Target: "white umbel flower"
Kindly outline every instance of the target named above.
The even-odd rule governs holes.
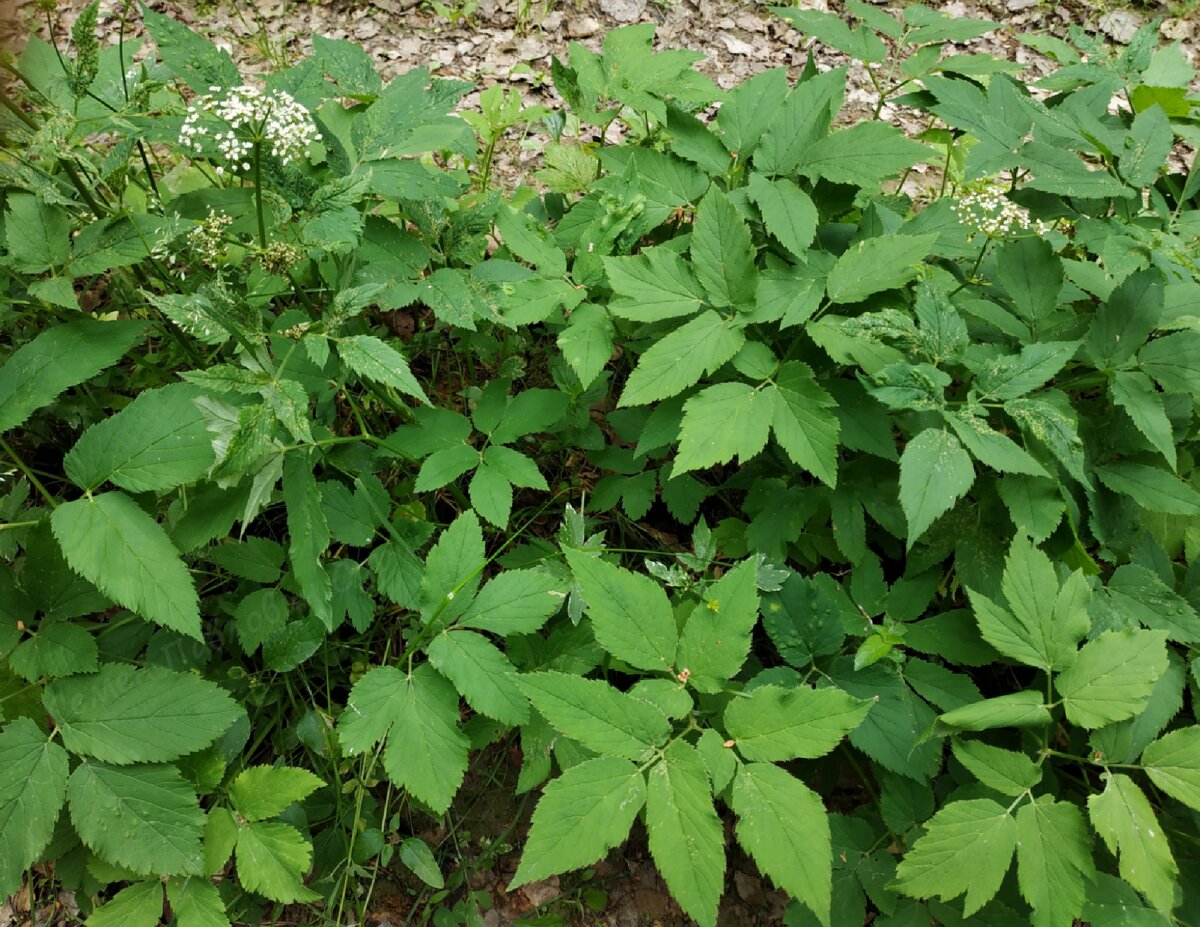
[[[248,172],[251,168],[251,158],[256,144],[262,143],[269,152],[285,164],[303,155],[309,145],[322,139],[309,111],[285,91],[264,91],[249,84],[230,88],[210,87],[208,93],[199,96],[191,103],[180,131],[179,141],[183,147],[197,154],[204,153],[208,137],[214,142],[219,156],[229,163],[231,171]],[[223,122],[226,129],[210,133],[209,126],[201,122],[207,117]]]
[[[959,221],[971,229],[993,238],[1020,231],[1031,231],[1043,236],[1050,228],[1041,220],[1032,220],[1028,210],[1009,200],[1002,187],[990,187],[963,195],[952,208]]]

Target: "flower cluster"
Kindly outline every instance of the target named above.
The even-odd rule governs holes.
[[[250,158],[256,143],[266,143],[271,154],[285,164],[303,155],[308,145],[321,139],[311,115],[306,108],[285,91],[263,91],[249,84],[231,88],[210,87],[209,92],[198,97],[191,103],[180,131],[180,144],[197,153],[203,152],[210,128],[201,121],[204,117],[214,117],[225,124],[226,130],[213,132],[211,136],[221,157],[232,165],[234,171],[248,172],[251,168]],[[216,171],[223,174],[223,168],[219,166]]]
[[[282,242],[274,242],[258,253],[263,266],[269,273],[283,275],[302,258],[301,250],[290,243]]]
[[[224,236],[234,220],[229,215],[216,212],[210,207],[207,218],[199,222],[188,232],[187,243],[194,257],[206,267],[214,267],[224,252]]]
[[[1040,235],[1046,234],[1050,227],[1041,220],[1031,220],[1028,210],[1009,200],[1002,188],[991,187],[962,196],[952,208],[959,221],[969,227],[990,237],[997,237],[1015,231],[1033,231]]]

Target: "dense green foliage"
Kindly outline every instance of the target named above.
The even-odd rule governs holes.
[[[693,69],[697,53],[652,50],[649,25],[613,31],[598,54],[575,44],[552,74],[567,107],[553,113],[495,87],[465,119],[451,113],[469,87],[415,70],[385,85],[361,48],[317,37],[312,58],[246,86],[229,56],[175,22],[144,9],[153,54],[131,41],[100,50],[85,13],[66,56],[31,38],[3,114],[3,298],[0,314],[0,897],[44,859],[99,926],[153,927],[166,909],[179,927],[258,922],[265,903],[311,903],[315,915],[343,924],[381,867],[400,863],[428,886],[423,913],[439,925],[480,923],[477,902],[449,850],[416,837],[420,818],[450,816],[466,775],[499,744],[521,762],[514,791],[538,795],[512,887],[593,864],[643,820],[650,851],[677,902],[701,925],[714,926],[732,838],[791,899],[789,927],[957,925],[1200,924],[1200,498],[1195,415],[1200,396],[1200,171],[1173,168],[1176,141],[1200,142],[1200,106],[1179,48],[1158,48],[1153,24],[1115,54],[1087,38],[1022,37],[1061,66],[1031,88],[1008,62],[945,50],[991,27],[910,5],[901,18],[850,0],[852,18],[780,9],[800,29],[865,63],[884,103],[925,113],[930,128],[917,140],[882,121],[841,119],[848,70],[767,71],[724,93]],[[491,191],[492,162],[508,128],[535,120],[549,133],[538,190]]]

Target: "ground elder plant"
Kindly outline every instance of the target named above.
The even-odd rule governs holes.
[[[1200,724],[1200,507],[1195,414],[1200,395],[1200,108],[1188,59],[1148,26],[1117,50],[1086,36],[1020,38],[1060,66],[1030,87],[1011,62],[950,51],[992,24],[848,1],[846,15],[779,10],[811,38],[864,62],[878,93],[875,117],[905,106],[928,125],[916,139],[882,120],[844,117],[847,68],[766,71],[725,92],[695,71],[696,53],[654,48],[651,25],[612,31],[597,52],[574,44],[550,71],[564,105],[553,112],[500,87],[484,92],[481,114],[454,114],[469,85],[413,70],[386,84],[357,45],[315,36],[312,56],[269,75],[241,75],[229,56],[176,22],[142,8],[148,39],[98,47],[93,4],[58,46],[30,38],[3,95],[0,372],[0,893],[72,891],[89,925],[209,927],[286,918],[359,923],[381,877],[411,890],[414,923],[479,924],[492,896],[471,889],[472,866],[501,872],[509,891],[558,875],[568,902],[606,853],[643,843],[683,912],[703,926],[716,924],[730,866],[754,866],[789,898],[787,925],[1195,925],[1200,907]],[[493,159],[517,132],[546,140],[538,186],[501,191]],[[498,838],[475,842],[462,824],[482,781],[521,797]]]

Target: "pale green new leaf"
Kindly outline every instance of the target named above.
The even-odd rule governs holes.
[[[229,785],[229,795],[238,814],[251,821],[268,819],[281,814],[290,804],[301,801],[326,783],[307,769],[295,767],[279,767],[259,765],[245,768]]]
[[[758,390],[746,383],[728,382],[708,387],[687,400],[680,432],[678,449],[671,472],[676,475],[726,462],[737,456],[742,463],[761,452],[768,438],[775,397],[774,391]]]
[[[302,879],[311,866],[312,846],[297,829],[288,824],[255,822],[241,827],[238,836],[236,854],[238,877],[243,887],[277,902],[286,903],[317,901],[321,896],[302,885]]]
[[[978,740],[963,740],[955,738],[952,743],[952,749],[956,758],[983,784],[1006,795],[1019,796],[1037,784],[1042,778],[1041,767],[1023,753],[992,746]]]
[[[694,747],[677,739],[664,752],[663,759],[649,770],[646,809],[647,829],[651,854],[671,893],[683,909],[703,927],[715,927],[719,900],[724,886],[726,863],[724,849],[724,831],[714,805],[706,767]]]
[[[736,834],[739,842],[753,858],[760,870],[777,885],[808,907],[825,927],[829,927],[832,895],[832,854],[829,824],[821,798],[803,783],[779,767],[764,763],[753,763],[738,768],[732,787],[732,806],[737,816]]]
[[[745,341],[744,333],[712,310],[707,310],[657,341],[639,357],[637,365],[628,378],[619,402],[620,406],[643,405],[673,396],[693,385],[705,374],[711,374],[734,356]]]
[[[414,668],[411,675],[404,678],[399,697],[389,703],[395,706],[394,721],[384,756],[384,767],[392,781],[440,815],[447,810],[465,775],[470,743],[460,729],[459,695],[454,686],[426,663]]]
[[[694,276],[689,266],[681,256],[667,249],[650,248],[633,257],[604,257],[603,263],[614,296],[606,308],[615,316],[641,322],[654,322],[675,317],[691,315],[698,311],[707,300],[704,290]]]
[[[690,250],[693,269],[713,306],[751,307],[754,303],[757,273],[754,263],[755,252],[750,233],[742,217],[725,193],[714,185],[699,204],[693,226]]]
[[[236,819],[229,809],[220,806],[209,809],[203,831],[204,863],[203,874],[207,876],[214,875],[224,867],[231,857],[236,845],[239,827]]]
[[[73,771],[68,786],[68,799],[72,823],[83,842],[94,852],[109,862],[143,875],[199,875],[204,868],[200,839],[205,820],[194,791],[173,765],[145,765],[118,767],[84,761]]]
[[[332,584],[321,558],[330,542],[331,538],[318,487],[308,458],[302,454],[286,454],[283,470],[283,495],[286,506],[288,531],[290,536],[288,557],[294,577],[312,611],[328,628],[332,629]]]
[[[670,733],[670,727],[665,716],[653,705],[618,690],[605,682],[558,672],[539,672],[519,676],[516,682],[538,711],[558,731],[598,753],[613,754],[631,759],[641,759]]]
[[[85,922],[86,927],[158,927],[163,913],[163,885],[157,881],[146,881],[132,884],[118,892],[106,903],[95,910]]]
[[[49,741],[32,720],[20,717],[0,732],[0,802],[0,895],[7,897],[17,891],[26,868],[38,860],[52,836],[67,791],[68,759],[66,751],[59,745]]]
[[[1159,676],[1167,670],[1166,632],[1142,630],[1107,631],[1082,647],[1075,662],[1055,677],[1055,686],[1062,698],[1067,717],[1072,723],[1088,728],[1095,728],[1136,715],[1141,711]]]
[[[938,236],[934,234],[920,235],[889,235],[862,240],[840,255],[828,277],[826,288],[829,299],[834,303],[856,303],[875,293],[902,286],[917,275],[919,265],[932,249]]]
[[[1123,773],[1106,772],[1107,783],[1103,792],[1089,796],[1087,804],[1092,824],[1111,852],[1118,856],[1120,876],[1143,894],[1160,912],[1169,913],[1174,904],[1174,883],[1178,868],[1166,837],[1148,800],[1135,782]]]
[[[773,398],[771,425],[776,439],[792,461],[813,474],[830,488],[837,487],[837,451],[841,424],[832,410],[838,404],[815,380],[811,368],[800,362],[790,362],[783,365],[776,375],[774,387],[763,391]],[[762,410],[756,407],[751,414],[762,415]]]
[[[675,620],[668,600],[661,586],[646,576],[633,573],[582,552],[566,549],[564,553],[587,606],[596,640],[610,654],[639,669],[657,672],[674,669],[678,637]]]
[[[189,572],[163,528],[122,492],[109,493],[81,498],[57,506],[51,517],[51,527],[69,565],[109,597],[147,619],[198,640],[202,640],[198,597]]]
[[[11,354],[0,368],[0,434],[22,424],[33,412],[49,403],[61,392],[88,379],[118,361],[128,349],[139,341],[145,328],[145,323],[136,321],[97,321],[85,319],[49,328]]]
[[[86,430],[63,460],[65,472],[80,487],[90,491],[107,480],[131,492],[160,491],[199,480],[214,462],[212,438],[200,409],[193,400],[203,394],[200,389],[184,382],[141,393],[129,406]]]
[[[91,755],[107,763],[121,764],[169,761],[204,748],[229,728],[241,711],[223,688],[198,676],[153,666],[137,669],[127,664],[103,664],[98,673],[53,680],[46,688],[42,701],[62,734],[64,745],[74,753]]]
[[[749,195],[758,206],[768,231],[773,235],[797,258],[803,258],[815,235],[818,218],[817,210],[810,197],[792,181],[785,178],[770,180],[755,172],[751,177],[748,187]]]
[[[458,621],[458,625],[488,631],[501,636],[533,633],[543,626],[548,619],[561,609],[567,593],[561,582],[549,573],[535,569],[504,571],[485,584]]]
[[[773,685],[764,685],[756,688],[745,697],[733,699],[726,708],[723,717],[726,732],[744,758],[751,761],[778,762],[800,758],[811,759],[826,755],[862,722],[874,703],[856,698],[834,687],[815,689],[805,686],[788,689]]]
[[[629,761],[615,757],[597,757],[571,767],[546,786],[534,814],[520,864],[509,889],[594,863],[626,838],[634,820],[646,801],[646,788],[643,774]]]
[[[412,374],[407,362],[401,353],[380,339],[369,335],[355,335],[339,338],[337,342],[339,355],[346,366],[359,375],[391,387],[403,394],[411,396],[428,405],[429,401],[420,385]]]
[[[706,591],[701,602],[691,611],[680,638],[677,660],[679,672],[688,671],[688,683],[700,691],[717,692],[740,670],[750,650],[751,634],[758,620],[757,560],[751,557],[732,569]]]
[[[1016,815],[1018,836],[1017,851],[1017,872],[1020,891],[1033,908],[1032,927],[1065,927],[1081,916],[1085,897],[1085,882],[1091,882],[1095,875],[1091,841],[1082,812],[1075,804],[1056,801],[1049,795],[1042,795],[1021,806]]]
[[[172,879],[167,882],[167,896],[177,920],[177,927],[230,927],[230,922],[225,911],[225,902],[221,897],[216,886],[207,878],[188,878],[186,879]]]
[[[1200,811],[1200,726],[1191,726],[1170,732],[1148,746],[1141,756],[1141,764],[1153,782],[1163,791],[1194,809]]]
[[[1044,695],[1033,690],[1025,690],[987,699],[944,713],[938,717],[938,726],[965,731],[978,731],[1007,727],[1039,727],[1049,724],[1053,718],[1046,704]]]
[[[925,831],[901,861],[897,869],[897,886],[912,897],[950,900],[966,892],[964,914],[969,917],[990,901],[997,891],[1009,867],[1018,836],[1016,821],[1004,806],[989,799],[973,799],[950,802],[925,823]]]
[[[516,725],[525,723],[529,719],[528,703],[516,684],[516,669],[505,655],[483,636],[472,631],[460,630],[441,633],[427,645],[426,651],[432,665],[451,681],[475,711],[507,724]]]
[[[960,497],[970,489],[975,477],[974,466],[969,455],[955,436],[943,429],[927,428],[910,441],[902,454],[900,464],[899,501],[908,522],[907,546],[910,550],[916,541],[938,517],[950,509]]]

